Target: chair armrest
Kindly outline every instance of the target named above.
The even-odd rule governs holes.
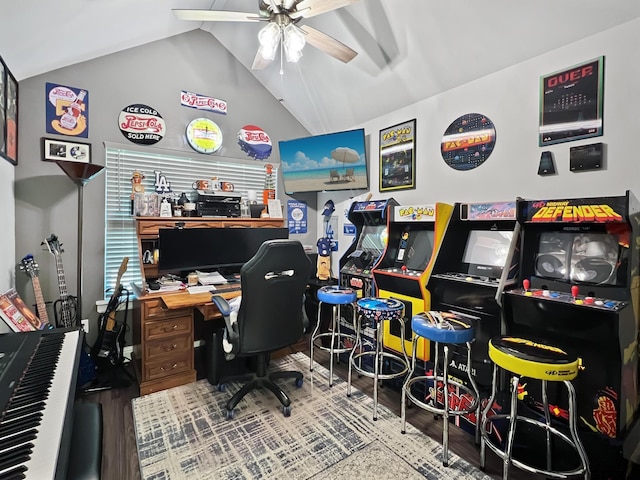
[[[231,308],[229,304],[225,298],[219,295],[212,295],[211,300],[216,306],[220,312],[224,317],[229,317],[231,312]]]
[[[239,348],[239,332],[237,322],[237,312],[232,311],[231,307],[226,299],[219,295],[213,295],[211,299],[223,316],[225,323],[225,339],[232,347],[231,351],[227,351],[225,346],[225,354],[228,360],[232,359]]]

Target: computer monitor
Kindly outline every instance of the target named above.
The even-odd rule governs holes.
[[[222,271],[226,272],[239,271],[240,267],[254,256],[258,249],[265,241],[275,239],[288,239],[289,233],[288,228],[188,228],[184,229],[159,229],[158,246],[159,250],[158,269],[159,274],[171,273],[181,275],[185,272],[197,270],[208,271]]]

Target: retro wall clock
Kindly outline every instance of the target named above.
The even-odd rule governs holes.
[[[216,123],[205,117],[193,119],[187,126],[186,131],[186,137],[189,144],[194,150],[200,153],[209,154],[216,152],[222,145],[222,132]]]

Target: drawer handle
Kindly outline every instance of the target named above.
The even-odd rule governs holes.
[[[165,351],[171,351],[177,348],[177,344],[173,343],[175,344],[169,345],[163,345],[162,348]]]
[[[163,326],[161,330],[164,332],[167,332],[176,330],[178,327],[177,323],[176,325],[175,323],[172,327],[168,328],[165,326]]]
[[[179,364],[175,363],[169,366],[163,366],[159,369],[164,372],[165,371],[174,369],[178,367],[178,365]]]

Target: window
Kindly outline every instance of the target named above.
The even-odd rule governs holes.
[[[104,280],[106,288],[111,288],[115,285],[119,268],[124,257],[129,257],[128,267],[121,281],[122,285],[138,284],[142,282],[140,268],[137,239],[135,231],[135,219],[131,213],[131,179],[133,172],[138,171],[143,173],[145,177],[142,183],[145,187],[145,193],[154,193],[155,171],[161,172],[166,178],[176,199],[183,191],[193,200],[196,194],[191,184],[197,179],[208,179],[215,176],[220,180],[233,183],[235,188],[234,192],[240,194],[245,201],[249,190],[263,191],[265,182],[265,162],[216,156],[209,157],[149,148],[138,149],[134,146],[123,146],[105,142],[106,167],[105,218],[105,249]],[[277,178],[277,165],[274,165],[274,174]],[[105,294],[105,298],[109,298],[111,294]]]

